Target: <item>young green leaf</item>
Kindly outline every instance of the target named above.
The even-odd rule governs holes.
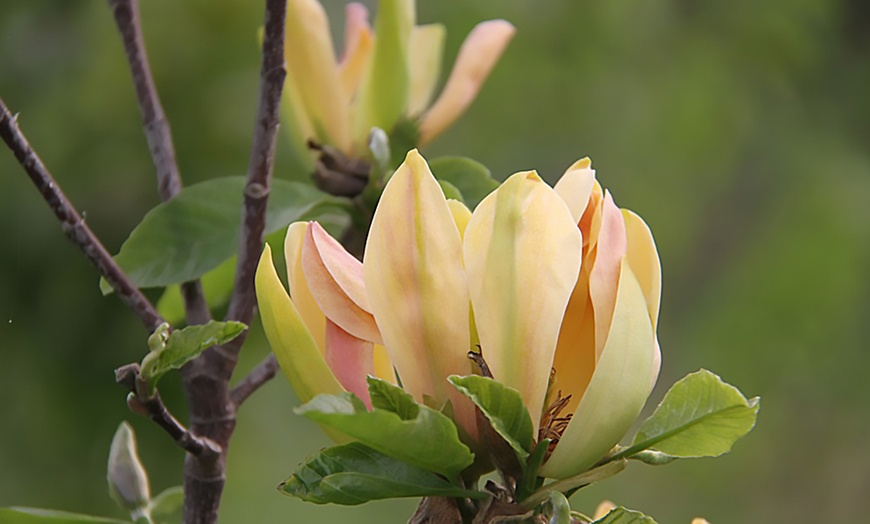
[[[522,477],[518,480],[516,496],[517,500],[522,500],[530,495],[541,486],[543,479],[538,477],[538,471],[547,455],[547,453],[551,440],[549,439],[542,439],[535,447],[527,459]]]
[[[233,256],[203,275],[200,280],[204,295],[209,306],[213,308],[220,306],[228,302],[231,296],[234,283],[235,269],[237,258]],[[166,321],[173,325],[177,325],[185,321],[185,308],[179,284],[169,285],[156,304],[157,310]]]
[[[186,187],[172,200],[158,205],[146,214],[124,243],[115,259],[135,285],[140,288],[165,286],[195,279],[221,264],[235,253],[240,232],[240,216],[245,181],[244,177],[224,177]],[[344,200],[327,195],[306,184],[276,179],[271,184],[265,232],[269,233],[280,229],[297,220],[324,218],[333,223],[337,217],[347,216],[348,203]],[[100,282],[103,293],[109,293],[112,289],[104,282]]]
[[[594,521],[592,524],[657,524],[654,519],[639,512],[627,509],[622,507],[617,507],[612,510],[606,515],[600,519]]]
[[[179,485],[165,490],[152,499],[149,505],[149,511],[155,524],[180,524],[182,519],[182,514],[184,497],[183,488]]]
[[[443,180],[439,180],[438,182],[445,196],[445,198],[450,199],[457,200],[464,203],[465,201],[463,196],[460,190],[456,186],[449,182]]]
[[[73,513],[35,508],[21,507],[12,507],[10,508],[0,508],[0,521],[4,524],[131,524],[131,522]]]
[[[442,474],[450,479],[456,478],[462,470],[473,462],[474,455],[459,439],[456,427],[451,420],[439,412],[424,405],[417,404],[417,411],[414,417],[405,419],[397,412],[377,407],[368,412],[362,401],[350,392],[339,395],[319,395],[306,404],[295,409],[296,413],[337,431],[389,456],[417,467]],[[397,401],[404,407],[411,398],[396,387],[389,395],[399,398],[404,395],[406,399]],[[407,416],[411,413],[406,406],[397,411]]]
[[[448,378],[449,382],[472,401],[483,413],[487,418],[495,431],[513,448],[522,463],[529,455],[533,442],[533,426],[531,418],[522,401],[520,394],[515,390],[487,377],[472,375],[464,377],[453,375]]]
[[[329,448],[306,460],[289,479],[279,487],[282,492],[318,504],[332,503],[347,505],[361,504],[373,500],[408,497],[440,496],[482,499],[488,497],[486,493],[463,489],[452,484],[437,474],[385,455],[358,442]]]
[[[142,377],[153,388],[162,375],[170,370],[179,368],[196,357],[203,351],[212,346],[226,343],[237,337],[248,327],[244,324],[232,321],[228,322],[209,321],[207,324],[191,326],[178,330],[173,331],[166,340],[164,345],[149,352],[142,361],[140,373]]]
[[[491,177],[490,170],[482,164],[470,158],[454,156],[438,157],[429,162],[430,169],[437,180],[450,183],[458,189],[463,196],[467,205],[472,211],[484,197],[498,187],[498,182]]]
[[[703,369],[685,377],[673,385],[651,417],[642,424],[632,446],[616,456],[630,456],[635,453],[650,448],[674,457],[714,457],[728,452],[736,441],[745,435],[754,427],[760,404],[760,398],[748,399],[735,387],[725,383],[716,375]]]
[[[417,417],[419,413],[420,405],[414,401],[412,397],[401,388],[379,378],[368,376],[367,381],[370,396],[373,407],[395,413],[403,420],[412,420]]]

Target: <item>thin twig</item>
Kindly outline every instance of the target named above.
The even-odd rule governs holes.
[[[141,320],[148,330],[152,331],[164,321],[149,301],[130,281],[64,194],[18,127],[17,115],[13,116],[0,97],[0,134],[58,219],[66,236],[81,249],[85,255],[112,287],[121,299]]]
[[[169,200],[181,190],[181,181],[176,161],[170,128],[157,93],[148,61],[141,30],[138,0],[108,0],[122,38],[133,79],[147,140],[157,172],[158,187],[162,200]]]
[[[181,424],[169,411],[163,402],[157,390],[149,391],[149,386],[141,377],[139,373],[139,365],[134,363],[122,367],[116,370],[116,382],[127,387],[131,393],[127,399],[127,404],[132,411],[149,418],[165,431],[180,447],[195,456],[208,460],[213,460],[221,454],[221,447],[207,438],[196,436]]]
[[[168,201],[180,192],[182,184],[177,164],[170,126],[163,109],[152,75],[142,34],[139,11],[138,0],[108,0],[110,5],[124,46],[143,121],[143,127],[157,174],[158,190],[162,201]],[[212,318],[198,279],[181,285],[188,325],[207,323]]]
[[[284,30],[286,11],[286,0],[267,0],[261,72],[259,106],[256,118],[246,185],[244,193],[243,225],[233,293],[226,318],[249,324],[255,303],[254,276],[262,248],[269,188],[274,162],[280,100],[286,73],[284,65]],[[237,343],[225,348],[231,354],[237,354],[241,346]]]
[[[252,394],[275,376],[279,368],[277,361],[274,354],[271,354],[259,364],[238,384],[230,391],[230,399],[237,408]]]

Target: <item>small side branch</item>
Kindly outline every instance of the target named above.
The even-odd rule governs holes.
[[[150,392],[149,387],[139,374],[139,365],[134,363],[122,367],[116,370],[116,382],[126,387],[130,392],[127,399],[128,407],[134,412],[147,417],[153,421],[159,426],[184,450],[202,459],[215,459],[220,456],[221,448],[217,444],[206,438],[195,436],[176,419],[168,410],[164,404],[157,390]]]
[[[69,239],[80,248],[85,255],[114,289],[120,298],[141,320],[148,330],[152,331],[164,321],[150,302],[130,281],[67,198],[19,129],[17,121],[17,115],[13,116],[0,97],[0,135],[31,179],[48,205],[61,223],[61,228]]]
[[[230,391],[230,398],[237,409],[247,398],[275,376],[279,368],[275,355],[271,354],[259,364],[237,385]]]
[[[265,218],[269,189],[274,163],[280,101],[286,74],[284,63],[284,35],[286,12],[286,0],[267,0],[266,5],[258,113],[256,117],[243,204],[242,229],[233,295],[227,313],[226,319],[250,323],[255,303],[254,277],[264,238]],[[229,356],[237,355],[241,347],[241,341],[223,348]]]
[[[138,0],[108,0],[121,36],[130,68],[143,120],[144,129],[151,154],[157,171],[158,187],[162,200],[166,201],[175,196],[181,189],[181,181],[177,165],[170,127],[165,115],[157,93],[148,61],[141,29]]]

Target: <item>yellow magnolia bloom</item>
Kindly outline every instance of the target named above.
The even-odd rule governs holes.
[[[609,512],[618,506],[612,502],[608,500],[603,500],[598,506],[592,518],[597,520],[602,518],[606,516]],[[691,522],[691,524],[710,524],[706,519],[700,518],[694,518]]]
[[[257,273],[257,291],[264,328],[280,364],[303,402],[317,394],[350,390],[369,403],[364,379],[366,372],[392,381],[397,373],[405,390],[417,400],[437,407],[451,400],[456,421],[472,439],[477,435],[473,406],[448,383],[447,376],[473,373],[467,353],[479,346],[495,380],[518,390],[541,438],[559,441],[540,474],[560,479],[582,472],[600,459],[623,437],[642,408],[658,374],[658,347],[654,338],[660,291],[659,259],[649,229],[637,215],[616,207],[610,194],[601,189],[587,159],[575,163],[552,189],[534,171],[515,173],[471,212],[459,202],[447,200],[423,157],[414,149],[387,183],[372,221],[363,264],[352,257],[316,223],[295,223],[289,228],[285,245],[291,301],[276,275],[268,246]]]
[[[428,142],[456,120],[469,106],[515,32],[514,26],[502,19],[484,22],[475,27],[462,46],[452,72],[440,96],[428,109],[439,75],[444,41],[444,27],[439,24],[416,26],[415,0],[380,0],[375,28],[369,25],[367,8],[361,3],[348,4],[346,11],[346,28],[343,51],[337,61],[325,11],[317,0],[288,0],[286,29],[285,59],[288,72],[284,100],[285,123],[289,124],[294,143],[304,144],[307,138],[333,146],[346,155],[353,156],[363,149],[372,126],[389,131],[402,117],[419,120],[421,145]]]

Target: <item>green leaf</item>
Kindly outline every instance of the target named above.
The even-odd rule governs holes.
[[[450,479],[456,478],[462,470],[473,462],[474,455],[459,439],[456,427],[448,417],[424,405],[416,404],[417,410],[413,417],[405,419],[395,411],[375,406],[372,411],[367,411],[362,401],[350,392],[341,395],[319,395],[306,404],[295,409],[295,412],[337,431],[389,456],[417,467],[442,474]],[[404,405],[413,401],[409,395],[398,388],[382,381],[377,388],[373,388],[376,397],[383,397],[382,389],[388,390],[392,402],[403,415],[409,416],[412,412]],[[377,400],[379,406],[385,406],[385,400]]]
[[[627,509],[622,507],[617,507],[612,510],[606,515],[600,519],[594,521],[592,524],[657,524],[654,519],[639,512]]]
[[[551,441],[550,439],[544,439],[539,442],[527,459],[522,477],[517,481],[517,492],[516,496],[518,500],[523,500],[540,487],[543,479],[538,477],[537,473],[547,456],[547,452]]]
[[[377,408],[395,413],[403,420],[412,420],[418,416],[420,408],[420,404],[416,403],[411,396],[399,387],[395,386],[388,382],[368,375],[367,382],[370,396],[373,408]]]
[[[156,524],[181,524],[184,498],[183,488],[179,485],[165,490],[151,500],[149,506],[149,510],[152,518]]]
[[[231,296],[234,284],[235,270],[237,258],[233,256],[203,275],[200,280],[204,295],[209,306],[213,308],[227,303]],[[165,320],[174,326],[184,322],[186,316],[184,304],[179,285],[168,286],[156,305],[158,311]]]
[[[549,514],[548,524],[571,524],[572,520],[571,515],[571,511],[569,502],[565,495],[557,491],[552,491],[549,495],[549,499],[545,507],[546,509],[546,513]]]
[[[472,375],[464,377],[454,375],[448,377],[448,381],[475,404],[487,418],[495,431],[515,450],[521,462],[524,462],[529,455],[533,442],[533,424],[529,414],[523,403],[519,392],[487,377]]]
[[[369,501],[390,498],[436,496],[482,498],[488,497],[485,493],[459,488],[433,472],[411,465],[376,451],[358,442],[330,448],[308,459],[279,489],[284,493],[318,504],[333,503],[347,505],[361,504]]]
[[[454,156],[446,156],[434,159],[429,162],[429,166],[436,179],[450,183],[457,188],[463,196],[468,207],[473,210],[484,197],[498,187],[499,182],[492,178],[490,170],[482,164],[470,158]]]
[[[0,508],[0,521],[4,524],[92,524],[96,523],[107,524],[131,524],[130,521],[123,521],[87,515],[58,511],[34,508],[22,507],[13,507],[9,508]]]
[[[462,194],[458,188],[449,182],[442,180],[438,180],[438,182],[446,199],[450,199],[457,200],[461,202],[465,202]]]
[[[195,279],[216,267],[236,253],[240,231],[242,198],[245,184],[245,177],[224,177],[186,187],[173,199],[150,210],[124,243],[115,259],[134,284],[139,288],[157,287],[180,283]],[[274,179],[271,185],[265,232],[269,233],[285,227],[292,222],[324,217],[333,222],[346,214],[349,204],[344,200],[327,195],[308,185],[296,182]],[[104,293],[111,293],[111,288],[103,281],[100,286]]]
[[[651,417],[642,424],[632,446],[617,456],[629,456],[639,451],[650,448],[675,457],[714,457],[728,452],[736,441],[745,435],[754,427],[760,404],[758,397],[749,400],[735,387],[725,383],[716,375],[703,369],[685,377],[673,385]]]
[[[173,332],[161,343],[159,338],[161,331],[159,327],[148,341],[152,351],[142,360],[140,374],[149,384],[153,388],[162,375],[170,370],[179,368],[196,357],[204,350],[215,345],[225,344],[238,336],[248,328],[244,323],[230,321],[226,322],[210,321],[206,324],[191,326]]]
[[[419,131],[419,125],[417,121],[404,118],[401,118],[389,132],[389,142],[391,155],[390,168],[395,170],[404,160],[408,152],[418,146],[420,134]]]

